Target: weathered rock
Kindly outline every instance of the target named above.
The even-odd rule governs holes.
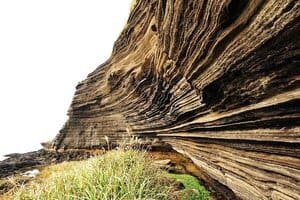
[[[67,151],[61,152],[47,151],[43,149],[39,150],[22,154],[12,154],[6,155],[7,159],[0,161],[0,178],[2,178],[19,173],[23,173],[29,170],[32,170],[38,167],[46,166],[51,164],[58,163],[65,161],[69,161],[80,160],[88,158],[94,155],[99,154],[99,152],[81,151]]]
[[[174,170],[174,163],[171,163],[173,162],[169,159],[165,159],[167,160],[157,160],[153,161],[152,165],[153,163],[153,167],[154,166],[161,169],[169,171],[172,170]]]
[[[116,42],[111,57],[79,84],[68,113],[69,119],[53,142],[52,147],[56,149],[89,149],[106,147],[105,135],[114,144],[133,135],[143,138],[159,138],[171,145],[174,149],[191,158],[210,178],[227,186],[239,197],[245,199],[300,199],[300,42],[300,0],[142,0],[138,0],[130,15],[127,25]]]
[[[30,170],[23,173],[21,175],[25,177],[32,178],[34,178],[41,172],[37,169],[32,169],[34,170]]]

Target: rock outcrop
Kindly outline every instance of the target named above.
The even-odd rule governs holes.
[[[64,151],[62,152],[48,151],[44,149],[39,149],[41,150],[31,152],[23,153],[21,154],[17,153],[6,155],[7,159],[0,161],[0,182],[1,178],[5,178],[14,175],[23,173],[27,171],[46,166],[59,163],[66,161],[74,161],[86,159],[90,157],[103,154],[103,152],[99,151]],[[0,195],[1,193],[1,186],[0,188]]]
[[[300,199],[300,0],[137,0],[132,10],[125,28],[115,43],[111,57],[79,84],[68,113],[69,119],[52,143],[54,149],[86,149],[101,148],[109,143],[114,144],[134,135],[140,138],[159,139],[171,145],[177,151],[192,159],[197,166],[212,179],[229,188],[239,197],[243,199]]]

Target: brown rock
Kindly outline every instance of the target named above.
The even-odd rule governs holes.
[[[164,160],[156,160],[152,162],[154,163],[152,163],[155,167],[165,170],[170,171],[174,169],[174,163],[170,162],[172,161],[168,159]]]
[[[106,147],[107,144],[115,144],[133,135],[143,138],[158,138],[171,145],[174,149],[192,159],[209,177],[228,187],[239,197],[245,199],[300,199],[300,51],[300,0],[142,0],[138,0],[130,15],[126,26],[114,46],[112,56],[79,84],[68,113],[69,119],[51,145],[56,149],[89,149]],[[109,143],[105,140],[105,136],[109,138]]]

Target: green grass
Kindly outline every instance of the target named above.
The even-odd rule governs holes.
[[[0,195],[0,199],[11,200],[9,199],[20,200],[151,200],[209,200],[209,193],[203,186],[199,185],[198,180],[193,176],[182,174],[170,174],[155,167],[146,152],[137,151],[132,149],[128,150],[121,149],[119,150],[112,150],[101,156],[82,161],[66,162],[46,167],[41,170],[39,175],[31,181],[15,188],[5,196]],[[178,181],[183,183],[184,189],[179,187]]]
[[[208,200],[209,198],[209,191],[208,191],[202,186],[201,186],[196,178],[190,175],[184,174],[168,174],[168,176],[173,178],[177,180],[178,181],[182,182],[185,188],[186,189],[195,191],[196,192],[191,195],[189,195],[189,200]]]
[[[13,199],[32,200],[50,200],[54,199],[59,200],[94,200],[98,199],[105,200],[123,200],[146,199],[168,199],[174,192],[174,180],[165,176],[166,172],[160,170],[153,166],[150,160],[146,157],[145,153],[132,150],[118,150],[116,151],[111,151],[102,156],[79,162],[70,162],[48,167],[42,170],[37,180],[19,189],[14,195]]]

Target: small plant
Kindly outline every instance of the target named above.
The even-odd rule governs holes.
[[[110,144],[108,136],[105,136],[104,138],[107,144],[107,150],[110,150]]]

